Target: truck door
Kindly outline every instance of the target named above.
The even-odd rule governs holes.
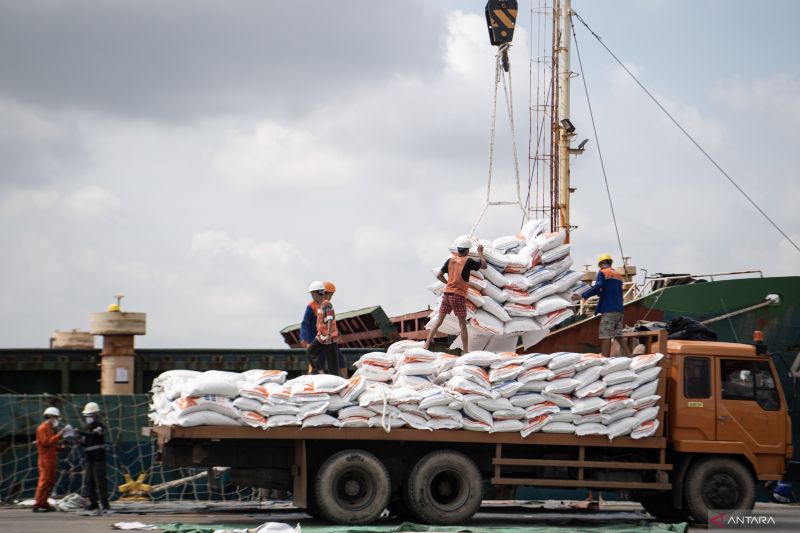
[[[687,356],[678,361],[682,361],[679,375],[675,376],[671,404],[675,409],[670,418],[672,438],[677,441],[715,441],[716,425],[716,407],[712,392],[712,372],[711,357]]]
[[[769,361],[762,359],[730,359],[720,358],[718,375],[720,380],[718,390],[719,397],[717,412],[717,440],[742,442],[756,454],[782,454],[786,436],[785,414],[781,411],[781,402],[775,384],[775,378]]]

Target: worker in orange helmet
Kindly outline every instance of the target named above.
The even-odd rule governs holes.
[[[43,415],[45,419],[36,429],[36,445],[38,456],[38,465],[39,475],[33,512],[45,512],[57,510],[48,503],[48,499],[55,485],[58,444],[66,428],[56,431],[60,423],[60,412],[58,408],[52,406],[45,409]]]
[[[472,271],[486,269],[487,265],[483,252],[483,245],[478,245],[477,250],[480,260],[478,261],[469,257],[472,241],[468,236],[462,236],[454,244],[456,251],[444,264],[437,275],[437,279],[445,284],[444,292],[438,311],[438,319],[429,333],[424,345],[427,350],[447,315],[452,311],[458,320],[460,328],[462,344],[464,353],[469,352],[467,325],[466,319],[467,315],[466,302],[469,278]],[[443,277],[447,273],[447,278]]]
[[[339,374],[339,355],[336,342],[339,335],[332,303],[330,299],[335,289],[332,283],[327,282],[327,286],[322,282],[322,300],[319,304],[316,320],[316,336],[312,343],[308,346],[307,351],[309,362],[312,368],[312,373],[319,374]]]
[[[337,352],[338,366],[338,372],[341,377],[347,378],[347,368],[345,359],[338,342],[338,337],[333,343]],[[331,281],[324,281],[323,284],[325,287],[325,293],[324,298],[330,302],[336,291],[336,287]]]

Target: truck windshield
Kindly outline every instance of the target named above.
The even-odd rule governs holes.
[[[721,360],[722,373],[722,398],[729,400],[744,400],[755,401],[765,410],[771,411],[778,410],[780,406],[779,399],[769,365],[766,361],[740,360]]]

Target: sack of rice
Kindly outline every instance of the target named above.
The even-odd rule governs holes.
[[[580,372],[587,369],[591,367],[599,366],[603,366],[605,362],[606,357],[600,354],[590,353],[584,353],[579,360],[575,363],[576,371]]]
[[[462,427],[464,430],[484,432],[489,432],[493,426],[482,421],[474,420],[469,418],[462,418]]]
[[[576,425],[575,434],[579,436],[592,435],[607,435],[609,432],[609,428],[601,423],[582,423]]]
[[[274,383],[283,384],[288,373],[284,371],[254,369],[241,373],[244,380],[258,385],[262,385],[266,383]]]
[[[521,431],[521,436],[524,438],[535,432],[541,431],[542,428],[551,421],[551,414],[545,414],[539,416],[528,419]]]
[[[335,418],[329,415],[325,414],[319,414],[311,416],[304,419],[302,425],[303,428],[314,427],[335,427],[339,425],[339,421]]]
[[[646,422],[645,422],[640,425],[632,430],[630,434],[631,438],[635,439],[639,439],[649,437],[654,435],[658,429],[659,425],[659,420],[651,420]]]
[[[659,353],[652,354],[644,354],[632,358],[630,368],[633,370],[638,372],[655,366],[664,358],[663,354]]]
[[[634,381],[634,387],[637,388],[646,383],[648,383],[658,378],[661,372],[662,368],[661,366],[649,368],[635,373],[638,375]]]
[[[637,419],[632,416],[619,420],[618,420],[609,425],[609,431],[608,435],[610,441],[615,438],[628,435],[638,424]]]
[[[661,398],[659,395],[650,395],[637,399],[633,400],[634,402],[633,407],[638,410],[653,406],[657,404]]]
[[[521,420],[511,419],[506,419],[504,420],[499,420],[495,421],[489,431],[490,433],[507,432],[518,432],[524,429],[525,425]]]
[[[561,422],[551,421],[542,428],[542,433],[575,434],[576,427],[573,423],[569,422]]]

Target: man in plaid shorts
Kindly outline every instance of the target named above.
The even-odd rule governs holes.
[[[483,254],[483,246],[479,245],[477,249],[480,261],[468,257],[472,243],[471,239],[465,236],[457,240],[456,245],[457,253],[452,255],[444,264],[437,277],[441,282],[446,284],[441,304],[438,311],[438,319],[428,336],[424,346],[427,349],[441,326],[447,314],[453,312],[459,323],[464,354],[468,352],[468,337],[466,317],[467,316],[466,301],[469,278],[472,271],[487,268],[487,263]],[[447,278],[443,277],[447,273]]]

